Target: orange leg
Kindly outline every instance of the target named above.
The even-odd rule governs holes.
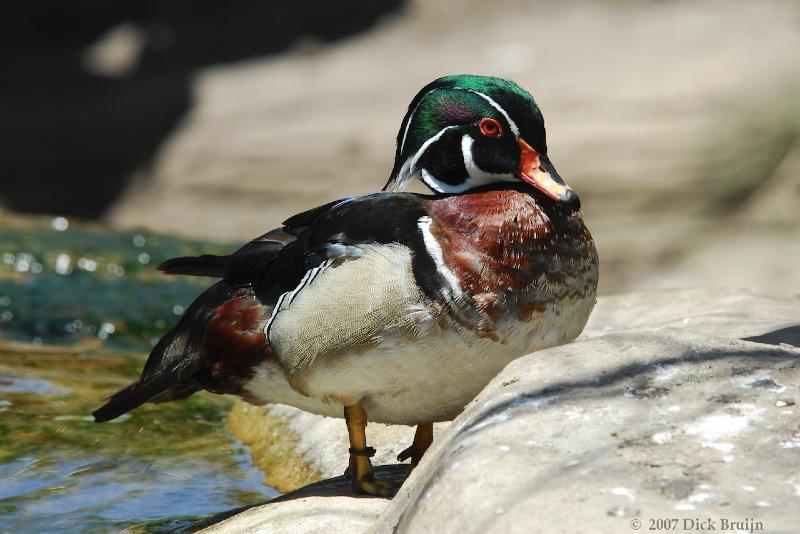
[[[390,497],[394,496],[400,485],[387,480],[375,480],[373,468],[370,458],[376,451],[372,448],[367,446],[365,430],[367,423],[367,415],[362,405],[360,403],[344,407],[344,415],[348,430],[350,445],[350,451],[349,472],[355,493],[364,493],[377,496]]]
[[[406,459],[411,458],[409,473],[415,468],[433,441],[433,423],[425,423],[417,426],[413,442],[411,446],[400,453],[397,458],[400,463]]]

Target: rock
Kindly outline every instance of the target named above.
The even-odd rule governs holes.
[[[387,506],[388,501],[381,499],[361,499],[350,496],[342,496],[335,499],[329,497],[314,496],[278,502],[247,510],[229,519],[214,525],[202,532],[210,534],[237,534],[243,532],[265,532],[287,534],[303,534],[311,532],[323,532],[335,525],[337,533],[358,533],[365,532]]]
[[[203,531],[207,534],[237,534],[243,532],[268,532],[272,534],[303,534],[311,532],[335,532],[343,534],[364,532],[371,526],[389,503],[387,499],[364,496],[353,496],[349,481],[343,475],[335,478],[310,485],[275,499],[264,505],[248,509],[233,515],[229,513],[210,519],[196,526],[211,525]],[[405,466],[386,466],[377,469],[378,477],[400,481],[405,475]],[[332,530],[331,525],[337,526]]]
[[[533,354],[510,363],[446,430],[372,530],[376,531],[425,532],[624,532],[635,518],[647,528],[651,518],[701,518],[760,521],[769,532],[792,532],[796,526],[796,505],[800,490],[800,439],[796,407],[800,374],[800,298],[773,299],[743,292],[676,291],[609,298],[601,303],[584,340]],[[595,336],[598,325],[623,324],[625,332]]]
[[[266,474],[268,483],[280,491],[291,491],[305,483],[316,482],[342,474],[347,467],[349,442],[344,420],[311,414],[288,406],[278,405],[259,407],[238,403],[229,418],[228,425],[237,437],[250,447],[255,462]],[[370,423],[366,432],[369,442],[377,451],[372,460],[374,464],[379,465],[396,462],[397,455],[412,443],[415,428],[404,426]],[[448,423],[435,424],[435,432],[441,431]]]
[[[319,470],[316,463],[305,457],[302,449],[307,446],[304,434],[290,426],[290,421],[280,416],[281,410],[291,408],[281,406],[261,407],[237,401],[228,418],[228,426],[241,442],[248,446],[254,462],[266,475],[268,484],[280,491],[285,492],[322,480],[323,475]],[[331,477],[336,473],[325,472]],[[274,415],[271,410],[277,410]]]
[[[800,443],[796,411],[780,404],[793,402],[800,379],[800,350],[752,342],[667,331],[647,334],[613,334],[528,356],[509,365],[440,439],[435,450],[389,508],[375,531],[428,532],[447,528],[453,531],[498,532],[621,532],[633,517],[645,521],[666,517],[756,518],[765,522],[769,531],[793,530],[796,518],[794,509],[800,482],[796,468]]]
[[[737,338],[755,336],[780,327],[793,324],[800,320],[800,296],[786,297],[771,296],[752,291],[739,289],[721,288],[648,291],[599,298],[581,338],[594,337],[612,332],[656,332],[672,328],[675,335],[680,335],[681,331],[707,334]]]
[[[450,426],[440,429],[427,456],[369,528],[371,532],[629,532],[637,520],[646,531],[651,519],[712,520],[720,530],[723,520],[760,522],[768,532],[794,532],[797,500],[800,495],[800,435],[796,403],[800,401],[800,297],[770,297],[743,291],[674,290],[602,298],[583,337],[575,343],[531,354],[509,364]],[[336,521],[355,529],[365,528],[380,505],[341,496],[268,505],[246,512],[243,528],[262,517],[288,517],[298,511],[337,510]],[[298,436],[298,447],[320,467],[328,464],[326,453],[317,457],[312,447],[317,437]],[[330,463],[342,464],[333,450]]]

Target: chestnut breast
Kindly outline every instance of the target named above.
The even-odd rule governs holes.
[[[439,199],[432,202],[432,212],[439,224],[430,229],[441,245],[445,262],[459,280],[464,297],[471,298],[473,304],[492,323],[510,315],[525,322],[549,305],[556,305],[567,300],[595,299],[598,274],[598,261],[593,239],[585,225],[580,211],[567,211],[548,201],[540,201],[524,191],[507,189],[478,192]]]

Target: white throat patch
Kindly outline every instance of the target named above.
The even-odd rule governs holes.
[[[452,125],[444,128],[428,139],[423,143],[413,156],[406,159],[397,176],[389,185],[387,191],[398,192],[403,190],[416,175],[432,190],[443,193],[459,193],[480,186],[498,182],[513,182],[517,180],[512,174],[496,174],[487,172],[479,168],[475,162],[472,153],[474,138],[468,134],[463,135],[461,141],[461,148],[464,165],[468,175],[466,180],[457,184],[449,184],[441,181],[427,169],[418,167],[418,161],[430,146],[443,136],[446,131],[458,126]],[[493,99],[487,95],[478,91],[456,88],[472,93],[482,98],[503,115],[510,127],[515,138],[519,139],[519,130],[516,124],[505,110]],[[405,128],[400,147],[401,154],[404,147],[410,125],[423,97],[409,116]]]
[[[490,173],[478,167],[473,158],[472,150],[474,142],[474,138],[468,134],[464,134],[461,140],[461,148],[464,165],[468,175],[466,180],[457,184],[449,184],[438,179],[427,169],[424,168],[420,169],[420,178],[427,186],[436,191],[444,193],[460,193],[481,186],[499,182],[514,182],[518,179],[511,174],[499,173]]]
[[[462,138],[461,146],[465,167],[469,176],[468,180],[464,184],[467,189],[496,182],[511,182],[518,181],[516,177],[510,174],[504,173],[491,173],[479,168],[474,161],[472,150],[474,143],[474,139],[469,134],[465,134]]]

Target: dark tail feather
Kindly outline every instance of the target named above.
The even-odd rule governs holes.
[[[289,243],[295,240],[295,236],[288,233],[283,229],[275,229],[246,244],[231,255],[205,255],[174,258],[165,261],[156,268],[167,274],[173,274],[225,278],[231,286],[248,285],[264,266],[276,258],[282,249]]]
[[[180,257],[167,260],[160,264],[157,269],[167,274],[176,274],[196,276],[205,276],[221,278],[225,276],[225,262],[226,256],[210,255],[203,255],[195,257]]]
[[[174,368],[166,372],[147,378],[144,382],[140,380],[129,385],[110,396],[106,404],[92,413],[96,422],[105,422],[116,418],[136,408],[149,401],[156,402],[183,398],[201,389],[198,384],[184,382],[189,377],[196,371],[199,366],[196,362],[185,361]]]
[[[96,422],[103,422],[113,419],[147,402],[161,402],[184,398],[201,389],[200,381],[204,380],[206,371],[203,356],[206,324],[217,308],[232,298],[247,293],[250,288],[232,288],[226,281],[220,281],[202,293],[187,309],[176,326],[159,340],[150,353],[139,380],[110,396],[107,403],[93,413]]]
[[[111,396],[106,404],[92,413],[96,422],[100,423],[112,420],[134,409],[148,401],[149,397],[138,381],[129,385]]]

